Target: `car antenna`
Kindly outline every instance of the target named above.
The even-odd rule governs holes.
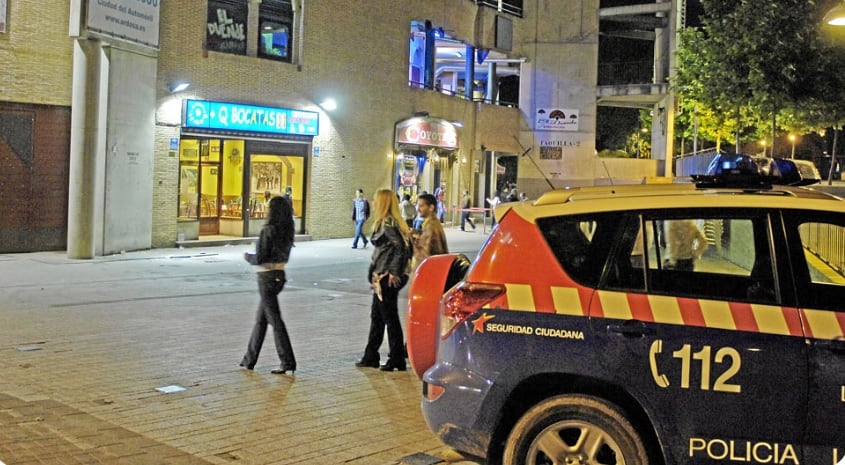
[[[556,188],[549,179],[536,162],[530,155],[528,158],[534,165],[538,171],[543,177],[552,190],[555,190]],[[524,147],[516,136],[512,136],[516,141],[519,146],[524,150],[520,156],[521,157],[526,156],[534,147],[528,147],[527,149]]]
[[[604,160],[602,160],[602,165],[604,168],[608,177],[611,187],[612,186],[614,185],[613,179],[609,172],[609,170]]]

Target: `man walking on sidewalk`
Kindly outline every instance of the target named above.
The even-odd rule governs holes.
[[[363,232],[363,226],[369,217],[370,215],[370,204],[364,196],[363,189],[358,188],[356,192],[356,196],[353,202],[352,215],[352,219],[355,224],[355,231],[352,246],[353,249],[357,249],[359,238],[363,240],[363,248],[366,248],[368,244],[368,240]]]
[[[461,225],[460,227],[461,231],[465,231],[465,223],[468,222],[474,231],[476,227],[470,216],[469,208],[471,208],[472,200],[471,196],[469,194],[468,190],[464,190],[461,202]]]

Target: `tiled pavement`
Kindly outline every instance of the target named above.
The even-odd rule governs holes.
[[[420,383],[411,372],[386,373],[353,367],[366,339],[370,296],[363,280],[371,251],[349,249],[349,239],[297,243],[288,269],[289,282],[279,297],[300,367],[293,377],[269,374],[278,362],[270,334],[254,373],[236,367],[246,345],[258,299],[253,272],[241,257],[247,245],[189,249],[160,249],[81,261],[66,259],[64,253],[0,254],[0,461],[8,465],[48,464],[397,464],[404,458],[415,464],[435,461],[471,463],[442,445],[425,425],[419,409]],[[447,229],[452,250],[474,254],[485,236]],[[155,389],[176,384],[186,390],[165,395]]]

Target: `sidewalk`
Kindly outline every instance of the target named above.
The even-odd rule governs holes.
[[[364,280],[372,249],[351,249],[350,238],[297,243],[288,267],[289,282],[279,298],[300,368],[293,377],[269,374],[278,362],[269,336],[254,373],[237,367],[251,328],[258,301],[254,272],[241,256],[253,245],[148,250],[86,260],[69,260],[63,252],[0,255],[0,393],[0,462],[7,464],[379,464],[452,462],[472,464],[442,445],[425,425],[419,408],[421,383],[410,371],[389,373],[353,367],[366,341],[371,296]],[[473,256],[487,235],[446,228],[450,249]]]

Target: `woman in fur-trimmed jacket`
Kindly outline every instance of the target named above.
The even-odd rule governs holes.
[[[377,367],[384,371],[406,371],[404,338],[398,312],[398,292],[408,281],[408,267],[412,252],[410,241],[410,229],[401,216],[396,195],[389,189],[381,189],[376,192],[373,204],[374,225],[371,240],[374,250],[368,274],[373,292],[371,311],[371,322],[368,340],[363,356],[355,365],[359,367]],[[383,341],[385,329],[387,329],[389,348],[388,360],[385,364],[379,365],[380,358],[379,349]]]

